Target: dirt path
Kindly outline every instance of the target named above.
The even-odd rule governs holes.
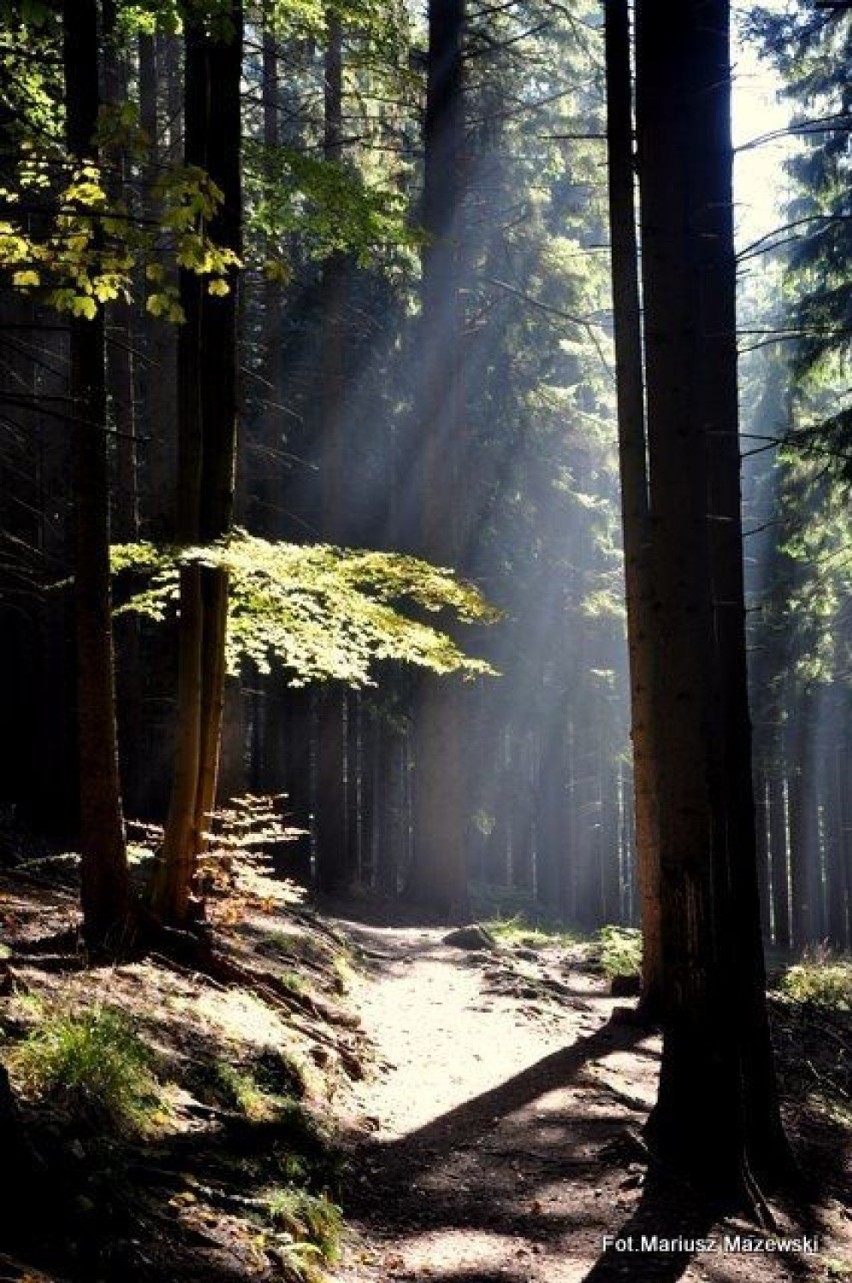
[[[819,1255],[724,1251],[723,1235],[749,1232],[746,1224],[714,1223],[678,1189],[647,1183],[643,1150],[633,1140],[655,1095],[659,1041],[620,1016],[602,978],[592,973],[581,949],[467,951],[442,943],[446,931],[434,928],[381,928],[340,920],[338,924],[360,952],[365,970],[356,983],[355,1001],[376,1052],[376,1071],[356,1090],[363,1130],[353,1143],[351,1195],[346,1214],[354,1229],[334,1278],[343,1283],[399,1279],[461,1283],[568,1283],[632,1278],[730,1281],[825,1280],[842,1259],[843,1213],[829,1206],[828,1221],[808,1226],[821,1236]],[[657,1250],[642,1250],[642,1234],[682,1240],[718,1237],[705,1251],[690,1251],[688,1242],[656,1244]],[[605,1250],[605,1234],[633,1240],[634,1251]],[[803,1227],[781,1217],[780,1231],[803,1233]]]

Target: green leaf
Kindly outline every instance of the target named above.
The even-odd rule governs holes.
[[[111,552],[114,573],[131,568],[150,574],[150,586],[121,608],[161,620],[176,606],[180,568],[194,564],[218,568],[229,577],[228,664],[233,673],[248,661],[265,673],[273,660],[290,670],[292,686],[333,679],[355,686],[372,685],[374,664],[389,660],[410,663],[441,674],[457,672],[468,678],[496,672],[487,662],[467,655],[448,634],[418,616],[418,609],[433,614],[446,608],[464,622],[491,623],[500,617],[475,588],[457,579],[452,572],[402,554],[346,549],[324,544],[307,546],[267,541],[238,530],[229,540],[211,547],[159,548],[149,544],[120,545]]]

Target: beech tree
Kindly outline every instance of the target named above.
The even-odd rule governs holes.
[[[180,298],[183,316],[178,343],[178,449],[177,538],[182,545],[208,545],[225,536],[231,525],[234,499],[237,415],[237,377],[238,257],[241,247],[240,89],[242,66],[243,17],[241,4],[235,3],[211,19],[188,8],[184,14],[185,48],[185,162],[202,170],[221,192],[221,203],[210,221],[210,234],[235,259],[227,278],[212,282],[187,265],[180,273]],[[151,907],[160,918],[176,924],[188,920],[193,875],[215,802],[224,696],[228,582],[226,570],[194,561],[181,569],[179,632],[179,680],[174,777],[164,840],[151,888]]]

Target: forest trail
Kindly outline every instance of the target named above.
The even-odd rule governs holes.
[[[646,1182],[647,1162],[637,1135],[656,1092],[660,1040],[631,1022],[628,1009],[610,996],[608,981],[590,966],[588,946],[467,950],[445,943],[447,928],[379,927],[337,918],[335,924],[357,949],[362,965],[351,996],[375,1050],[374,1070],[354,1090],[360,1121],[352,1135],[350,1192],[344,1211],[351,1228],[341,1265],[332,1274],[337,1283],[367,1283],[394,1279],[454,1283],[569,1283],[629,1278],[764,1281],[829,1278],[824,1262],[843,1259],[844,1221],[838,1208],[808,1228],[821,1235],[820,1256],[723,1252],[723,1234],[754,1233],[754,1226],[732,1220],[714,1224],[678,1187]],[[708,1251],[638,1251],[642,1236],[719,1238]],[[604,1251],[604,1235],[633,1236],[634,1253]],[[780,1215],[779,1233],[802,1233],[804,1227]]]

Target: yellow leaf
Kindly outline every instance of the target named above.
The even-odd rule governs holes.
[[[40,283],[40,278],[38,272],[31,270],[22,270],[14,273],[12,278],[14,286],[23,288],[33,286],[38,286]]]
[[[208,294],[216,296],[227,296],[230,292],[230,286],[225,280],[217,278],[212,280],[208,283]]]
[[[78,295],[73,298],[71,305],[71,310],[73,315],[82,317],[88,320],[94,319],[97,313],[97,305],[93,297]]]

